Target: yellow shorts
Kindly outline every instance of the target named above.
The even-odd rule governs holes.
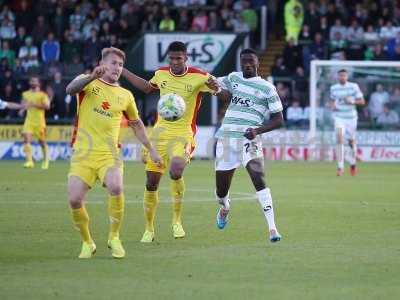
[[[166,138],[152,139],[152,143],[162,159],[163,163],[161,167],[157,166],[150,158],[146,150],[143,153],[143,158],[146,163],[145,170],[148,171],[157,172],[163,174],[168,166],[170,162],[173,157],[179,157],[184,159],[189,164],[193,152],[195,148],[195,144],[194,139],[191,135],[186,137],[182,136],[180,137],[170,138]]]
[[[32,134],[33,137],[35,137],[40,140],[45,140],[46,138],[46,126],[44,126],[41,124],[24,123],[23,130],[22,132]]]
[[[110,168],[118,168],[123,176],[123,161],[119,156],[115,157],[111,154],[93,154],[81,156],[74,153],[71,158],[70,171],[69,169],[68,177],[72,176],[76,176],[83,180],[89,187],[93,186],[98,179],[104,187],[105,185],[104,181],[106,173]]]

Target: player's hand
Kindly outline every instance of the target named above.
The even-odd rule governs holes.
[[[347,97],[344,99],[344,102],[347,104],[355,104],[355,102],[353,98],[354,97],[349,97],[351,96]]]
[[[214,76],[210,75],[210,76],[206,82],[205,81],[206,86],[216,92],[216,93],[220,91],[221,89],[220,84],[219,84],[217,79]]]
[[[93,80],[96,79],[101,78],[105,73],[107,69],[106,66],[104,66],[100,65],[100,66],[95,67],[92,72],[91,75],[90,75]]]
[[[250,128],[246,129],[246,130],[244,134],[244,138],[245,137],[249,140],[253,140],[257,135],[257,130],[254,128]]]
[[[149,151],[149,154],[152,161],[159,167],[163,166],[162,165],[162,160],[157,151],[153,148],[152,147]]]

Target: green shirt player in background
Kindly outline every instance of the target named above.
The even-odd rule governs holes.
[[[269,238],[271,242],[280,241],[281,237],[275,225],[271,193],[265,182],[264,161],[261,138],[261,134],[271,131],[282,126],[283,122],[282,105],[276,89],[272,84],[258,76],[259,61],[255,51],[251,49],[244,49],[240,54],[240,61],[242,72],[234,72],[224,77],[218,79],[222,89],[219,97],[230,102],[220,128],[216,134],[217,139],[215,168],[216,172],[216,194],[217,200],[221,206],[217,214],[217,225],[219,229],[223,229],[227,223],[230,206],[229,190],[235,169],[242,165],[246,168],[256,190],[258,200],[263,210],[269,229]],[[270,119],[265,123],[268,114]]]

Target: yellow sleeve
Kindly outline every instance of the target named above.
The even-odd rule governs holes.
[[[149,82],[151,86],[155,89],[159,89],[159,78],[157,70],[154,75],[150,80]]]
[[[206,75],[202,75],[200,80],[202,81],[202,86],[201,84],[200,90],[201,92],[205,92],[214,93],[214,91],[208,87],[205,83],[211,75],[208,72]]]
[[[26,91],[22,93],[22,101],[28,101],[28,99],[26,97]]]
[[[131,121],[139,119],[139,115],[137,107],[135,101],[134,97],[130,91],[128,94],[128,97],[127,106],[124,112],[124,116],[129,120]]]
[[[48,104],[50,102],[49,99],[48,95],[47,94],[43,92],[42,103],[43,104]]]

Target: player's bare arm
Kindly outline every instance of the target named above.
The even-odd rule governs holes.
[[[12,102],[6,102],[6,108],[9,109],[15,110],[19,110],[23,108],[23,105],[18,103]]]
[[[138,119],[137,120],[129,121],[128,123],[129,125],[133,130],[136,136],[143,145],[149,152],[151,158],[156,164],[161,165],[161,159],[159,155],[155,149],[150,142],[147,135],[145,126],[144,125],[142,121],[143,120]]]
[[[147,94],[151,93],[151,92],[155,91],[155,90],[148,81],[136,75],[125,68],[124,67],[121,75],[128,81],[136,88]]]
[[[363,97],[354,99],[353,97],[347,97],[346,99],[345,97],[345,102],[348,104],[356,105],[361,106],[365,105],[365,99]]]
[[[264,125],[256,128],[248,128],[245,133],[244,135],[247,139],[251,140],[255,138],[257,135],[272,131],[283,126],[284,122],[284,120],[282,112],[277,112],[279,113],[275,113],[271,114],[270,119],[267,124]]]
[[[91,74],[87,76],[82,77],[78,77],[73,80],[67,85],[66,89],[66,93],[70,95],[74,95],[77,94],[82,91],[85,87],[87,85],[94,80],[99,78],[103,76],[105,74],[106,70],[106,66],[104,66],[100,65],[100,66],[95,67]]]

